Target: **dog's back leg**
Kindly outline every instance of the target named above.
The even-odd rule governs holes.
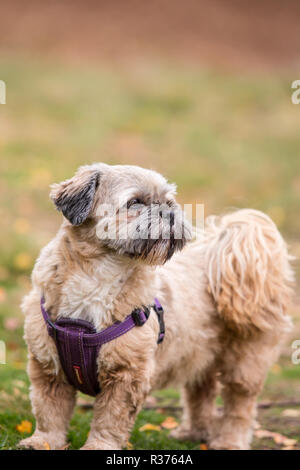
[[[191,383],[186,384],[182,392],[183,410],[183,415],[181,425],[170,434],[170,436],[179,440],[188,440],[200,442],[202,441],[207,442],[209,441],[213,419],[215,415],[215,403],[217,392],[217,386],[216,373],[215,369],[211,368],[203,373],[200,378]]]
[[[219,421],[218,425],[215,429],[215,435],[210,443],[210,447],[216,449],[248,449],[251,443],[252,435],[255,423],[257,404],[257,398],[262,389],[269,367],[276,359],[279,353],[280,348],[274,337],[263,334],[252,340],[234,339],[224,344],[224,350],[222,354],[222,359],[219,365],[220,371],[219,379],[223,386],[222,393],[224,404],[224,408],[223,415]],[[230,331],[228,335],[230,338]]]

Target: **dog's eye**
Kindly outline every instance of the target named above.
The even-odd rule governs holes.
[[[143,204],[143,201],[141,199],[137,198],[134,198],[130,200],[127,203],[127,208],[129,208],[133,206],[134,205],[139,205]]]

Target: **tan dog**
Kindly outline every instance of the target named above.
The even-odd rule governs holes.
[[[172,434],[179,439],[206,440],[211,448],[249,448],[256,409],[257,394],[261,391],[268,368],[277,357],[280,345],[291,324],[286,314],[293,278],[286,246],[275,226],[268,216],[253,210],[240,210],[220,218],[209,218],[202,238],[184,245],[191,237],[189,225],[183,221],[182,213],[174,198],[175,189],[159,173],[132,166],[114,166],[96,164],[80,168],[72,179],[52,187],[51,197],[58,209],[64,213],[65,219],[55,238],[43,249],[36,263],[32,277],[33,289],[23,302],[25,316],[25,336],[29,352],[28,372],[31,382],[31,402],[37,424],[34,434],[20,442],[22,446],[43,449],[47,441],[53,450],[65,446],[68,424],[74,407],[76,391],[67,381],[61,368],[55,344],[48,334],[40,309],[40,297],[45,296],[45,305],[53,320],[61,316],[89,320],[100,330],[125,317],[137,306],[152,304],[156,296],[165,308],[166,340],[157,346],[158,326],[156,315],[151,314],[147,323],[104,345],[100,350],[98,368],[101,392],[95,399],[93,419],[88,439],[83,449],[119,449],[126,445],[135,418],[151,389],[173,385],[183,389],[184,414],[181,426]],[[122,233],[125,222],[131,235],[137,229],[149,238],[100,237],[111,216],[100,212],[104,203],[112,205],[118,214],[117,234]],[[222,418],[214,414],[217,382],[222,384],[224,411]],[[149,224],[149,208],[152,203],[159,211],[159,218]],[[165,217],[159,209],[162,203],[170,208]],[[182,237],[176,240],[172,234],[182,227]],[[152,226],[159,232],[156,238],[149,236]],[[172,236],[166,239],[162,234],[168,227]]]

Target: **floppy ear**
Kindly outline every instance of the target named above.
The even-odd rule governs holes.
[[[77,226],[82,224],[86,220],[90,213],[93,204],[95,193],[99,183],[100,173],[97,171],[91,171],[90,169],[82,170],[80,169],[75,175],[74,177],[61,183],[52,185],[51,188],[50,197],[58,210],[62,212],[65,217],[72,223],[70,224]]]

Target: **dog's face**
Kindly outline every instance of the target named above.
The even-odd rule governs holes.
[[[57,207],[73,226],[82,225],[92,219],[96,223],[88,225],[96,232],[97,243],[122,255],[140,259],[150,264],[162,264],[173,256],[175,251],[182,249],[186,242],[191,239],[191,227],[184,218],[183,212],[175,199],[176,185],[169,184],[163,176],[153,171],[134,166],[111,166],[100,163],[81,167],[72,179],[52,186],[51,197]]]

